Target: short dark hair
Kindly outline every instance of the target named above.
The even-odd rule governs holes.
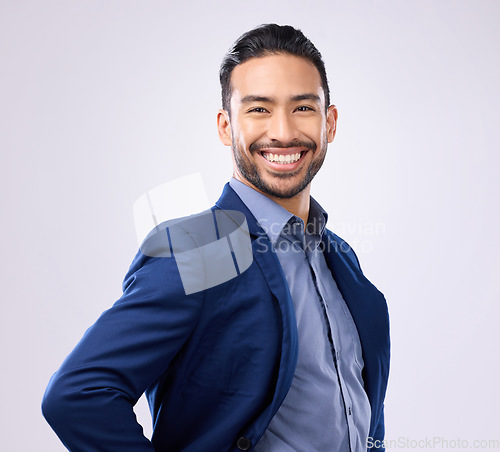
[[[234,68],[250,59],[276,54],[288,54],[304,58],[312,62],[319,72],[324,92],[326,108],[330,105],[330,96],[325,66],[321,54],[311,41],[300,30],[288,25],[263,24],[245,33],[236,41],[231,49],[225,56],[222,62],[219,75],[221,84],[222,106],[226,111],[230,112],[230,101],[232,93],[231,84],[231,75]]]

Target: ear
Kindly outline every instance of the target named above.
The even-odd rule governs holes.
[[[328,143],[332,142],[335,136],[337,123],[338,113],[338,112],[335,105],[331,105],[328,107],[327,114],[327,137]]]
[[[222,143],[226,146],[231,146],[232,144],[231,126],[230,125],[229,115],[227,111],[223,109],[219,109],[217,115],[217,125],[219,138]]]

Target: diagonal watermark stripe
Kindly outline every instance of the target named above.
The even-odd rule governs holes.
[[[135,228],[141,252],[147,256],[162,258],[175,257],[185,292],[191,294],[217,286],[234,278],[249,268],[253,260],[251,242],[245,215],[238,211],[206,210],[197,215],[183,216],[191,212],[205,210],[209,205],[201,174],[197,173],[170,181],[149,191],[138,199],[133,206]]]
[[[234,278],[249,268],[253,261],[251,242],[245,215],[238,211],[215,211],[209,210],[199,214],[179,219],[167,221],[155,227],[145,239],[140,248],[143,254],[153,257],[175,257],[184,289],[186,294],[191,294],[217,286]]]

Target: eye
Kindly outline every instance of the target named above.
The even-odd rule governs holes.
[[[306,106],[300,106],[296,108],[296,111],[304,112],[309,111],[315,111],[312,107]]]
[[[256,107],[251,109],[247,112],[252,113],[265,113],[268,111],[265,108],[261,107]]]

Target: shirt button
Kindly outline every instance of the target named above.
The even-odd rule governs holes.
[[[251,442],[248,438],[244,437],[240,437],[237,441],[237,446],[239,450],[246,451],[250,450],[251,446]]]

